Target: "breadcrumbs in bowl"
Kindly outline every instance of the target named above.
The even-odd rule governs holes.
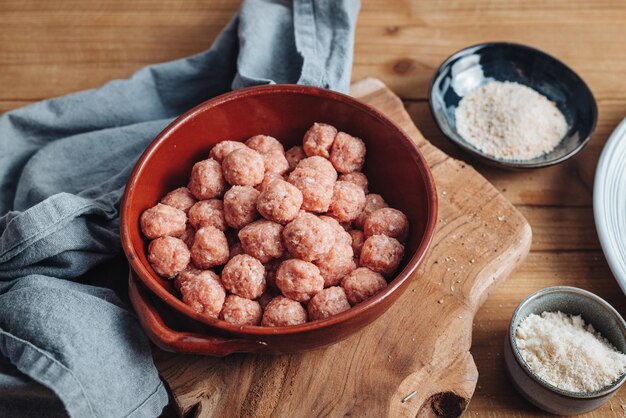
[[[144,153],[131,176],[122,205],[122,237],[125,251],[137,278],[181,319],[201,324],[207,333],[265,343],[267,352],[295,352],[322,346],[344,338],[379,317],[405,290],[431,241],[436,221],[436,194],[432,177],[424,160],[415,146],[402,130],[374,109],[347,96],[325,90],[300,86],[268,86],[237,91],[209,101],[190,111],[167,128]],[[210,155],[213,146],[223,140],[244,142],[259,134],[276,139],[283,147],[288,167],[283,177],[301,192],[303,207],[307,200],[306,187],[297,187],[298,179],[310,177],[309,170],[325,189],[323,194],[309,193],[310,213],[300,213],[292,221],[293,211],[285,213],[271,205],[271,193],[282,193],[286,188],[268,191],[268,202],[259,209],[278,222],[261,218],[246,225],[235,235],[208,225],[195,232],[191,253],[192,262],[197,247],[195,258],[208,265],[218,260],[225,264],[238,256],[229,250],[241,251],[259,260],[264,268],[309,245],[298,236],[298,228],[289,228],[291,223],[314,215],[316,227],[323,235],[346,243],[345,254],[350,254],[349,269],[357,268],[349,231],[357,221],[356,210],[367,207],[367,198],[353,197],[364,193],[363,186],[347,186],[344,202],[335,209],[339,219],[319,220],[331,205],[338,167],[344,175],[348,171],[358,169],[367,177],[369,194],[378,193],[386,205],[405,213],[409,223],[408,235],[403,243],[404,255],[397,264],[397,273],[387,278],[387,286],[369,299],[347,310],[325,308],[329,304],[321,298],[315,315],[324,318],[296,325],[269,327],[232,323],[196,312],[181,300],[172,280],[157,276],[146,258],[147,239],[143,238],[138,227],[138,217],[169,192],[185,185],[194,164]],[[265,177],[259,174],[259,161],[263,162],[263,153],[279,151],[266,148],[272,141],[256,140],[258,149],[246,154],[245,148],[229,146],[213,156],[222,159],[223,177],[226,187],[212,187],[214,198],[223,199],[230,185],[259,189]],[[317,155],[305,156],[295,147],[301,146],[304,135],[315,122],[327,124],[355,139],[346,139],[336,151],[334,161]],[[256,290],[247,296],[258,298],[259,306],[269,306],[265,293],[280,291],[281,285],[294,293],[307,313],[304,305],[320,291],[318,278],[303,291],[282,281],[279,265],[272,273],[276,288],[270,282],[268,268],[264,289]],[[315,256],[301,255],[316,269],[324,284],[340,286],[341,265],[334,262],[343,259],[343,252],[328,260],[322,260],[333,244]],[[219,245],[214,249],[205,242],[207,234],[218,236]],[[242,161],[254,163],[246,170],[241,169]],[[211,269],[223,275],[222,267],[214,265]],[[334,176],[323,162],[317,158],[325,160],[333,168]],[[325,280],[322,271],[326,271],[331,280]],[[294,112],[305,107],[308,112]],[[328,157],[334,153],[331,145]],[[399,187],[388,188],[389,183]]]
[[[529,402],[550,413],[561,415],[575,415],[590,411],[600,406],[616,393],[626,380],[626,375],[622,372],[616,375],[605,370],[584,370],[585,368],[620,363],[614,358],[599,363],[597,358],[583,358],[592,351],[592,357],[614,351],[626,353],[626,322],[612,306],[595,294],[578,288],[566,286],[557,286],[542,289],[530,295],[519,304],[512,317],[504,346],[504,355],[507,371],[515,387]],[[568,364],[568,358],[553,357],[555,353],[568,355],[575,351],[577,358]],[[533,359],[537,345],[548,344],[540,350],[541,360]],[[571,347],[564,347],[563,343],[572,338],[573,333],[579,334]],[[540,362],[549,368],[557,366],[556,370],[535,370]],[[593,333],[579,326],[582,321],[593,326]],[[545,330],[556,326],[560,329],[546,336]],[[594,347],[586,346],[592,339],[596,339]],[[597,383],[608,376],[612,382]],[[575,387],[586,388],[585,391],[572,391]],[[538,326],[537,319],[543,317],[544,323]],[[554,339],[554,334],[570,333]],[[528,339],[530,333],[534,334],[532,340]],[[583,333],[589,334],[581,337]]]

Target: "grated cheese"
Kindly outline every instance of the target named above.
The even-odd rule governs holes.
[[[540,315],[532,314],[518,324],[515,335],[516,344],[522,357],[534,373],[547,382],[563,390],[588,393],[598,391],[618,380],[626,371],[626,355],[622,354],[589,324],[585,324],[581,316],[573,316],[558,312],[544,312]]]

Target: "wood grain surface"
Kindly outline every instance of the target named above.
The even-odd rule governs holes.
[[[596,237],[591,206],[593,174],[599,154],[611,131],[626,114],[626,30],[626,2],[619,0],[529,0],[525,1],[491,0],[440,1],[434,0],[364,0],[357,28],[353,80],[373,75],[382,80],[404,99],[407,110],[423,134],[435,145],[454,157],[466,159],[526,216],[533,229],[531,253],[519,269],[491,294],[475,317],[471,351],[480,374],[477,389],[465,415],[499,417],[543,416],[541,412],[524,401],[511,386],[503,369],[502,342],[510,316],[518,302],[531,292],[547,286],[564,284],[582,287],[598,294],[626,315],[626,299],[612,277]],[[127,77],[145,64],[179,58],[206,49],[238,7],[238,0],[97,0],[1,0],[0,9],[0,112],[42,99],[97,86],[113,78]],[[586,149],[576,157],[558,166],[529,172],[507,172],[482,166],[469,159],[448,143],[434,125],[425,100],[431,76],[442,60],[457,50],[471,44],[494,40],[521,42],[540,48],[564,61],[586,80],[598,101],[600,119],[596,133]],[[623,416],[626,409],[626,389],[622,389],[607,405],[587,415],[591,417]]]

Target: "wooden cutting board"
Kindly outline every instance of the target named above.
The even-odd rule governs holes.
[[[336,416],[374,417],[397,416],[458,416],[464,411],[475,389],[478,373],[470,352],[473,316],[493,287],[503,280],[522,262],[530,248],[532,232],[527,221],[493,186],[470,166],[453,159],[430,144],[413,124],[400,99],[379,80],[370,78],[354,83],[350,94],[379,109],[401,126],[417,144],[427,160],[436,180],[439,197],[439,223],[430,251],[405,294],[380,318],[360,332],[335,345],[307,353],[279,356],[236,354],[223,359],[157,352],[155,356],[158,369],[170,388],[180,414],[184,416],[220,417],[251,416],[265,417]],[[415,391],[414,395],[403,402],[403,398]]]

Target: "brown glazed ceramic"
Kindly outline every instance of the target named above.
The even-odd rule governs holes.
[[[130,269],[128,282],[129,290],[129,297],[142,326],[155,345],[167,351],[182,352],[189,354],[207,354],[215,356],[224,356],[236,352],[271,352],[267,344],[261,341],[252,341],[248,339],[219,337],[203,334],[201,331],[186,329],[184,321],[177,321],[170,310],[164,308],[169,317],[169,322],[176,325],[170,325],[165,321],[145,287],[139,283]]]
[[[271,85],[240,90],[217,97],[190,110],[167,127],[149,146],[139,160],[128,182],[121,207],[121,235],[124,251],[137,278],[181,320],[202,325],[202,334],[208,335],[201,353],[212,355],[224,355],[234,352],[256,352],[287,353],[307,350],[339,341],[368,324],[385,312],[407,287],[411,276],[421,262],[431,242],[437,219],[437,197],[433,179],[425,160],[409,137],[395,124],[375,109],[351,97],[327,90],[298,85]],[[280,140],[286,149],[300,143],[304,133],[315,122],[325,122],[362,139],[368,147],[364,171],[370,182],[370,191],[381,194],[391,206],[403,211],[409,218],[411,230],[406,243],[406,252],[400,271],[384,290],[369,300],[333,317],[296,326],[282,327],[238,326],[197,313],[180,300],[171,282],[158,276],[147,262],[147,240],[142,237],[139,225],[140,213],[156,204],[168,191],[187,184],[193,163],[207,158],[212,146],[224,139],[242,141],[256,134],[270,135]],[[195,351],[182,339],[168,347],[174,351]],[[168,346],[163,327],[147,331],[153,337],[163,337],[162,346]],[[225,345],[216,343],[222,336],[232,343]],[[157,311],[140,308],[139,315]]]

